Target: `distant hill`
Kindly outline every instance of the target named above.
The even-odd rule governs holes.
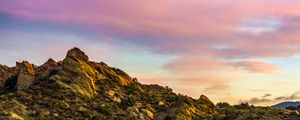
[[[274,108],[286,108],[291,106],[295,107],[300,106],[300,102],[282,102],[277,104],[272,106]]]

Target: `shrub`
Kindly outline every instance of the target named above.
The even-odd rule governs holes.
[[[126,92],[128,94],[133,94],[134,91],[133,88],[128,88]]]
[[[93,116],[93,112],[92,111],[88,109],[85,109],[81,111],[83,116],[85,117],[89,117],[88,118]]]
[[[221,103],[217,103],[216,106],[219,108],[227,108],[231,107],[229,103],[225,102],[219,102]]]
[[[122,106],[128,108],[126,107],[130,107],[134,105],[135,105],[136,101],[132,96],[127,96],[129,97],[125,97],[121,102],[121,104]]]
[[[99,105],[98,111],[105,114],[110,115],[111,115],[113,111],[111,107],[111,106],[104,104],[100,106]]]

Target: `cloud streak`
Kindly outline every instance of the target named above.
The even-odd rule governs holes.
[[[273,96],[270,94],[265,94],[264,96],[257,98],[259,97],[254,97],[248,100],[241,100],[241,102],[245,102],[251,104],[256,104],[269,103],[273,103],[285,101],[291,101],[300,100],[300,91],[298,91],[292,94],[293,95],[285,96],[281,96],[273,98],[269,98]]]

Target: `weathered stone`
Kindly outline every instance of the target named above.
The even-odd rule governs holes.
[[[111,90],[107,91],[107,94],[112,97],[113,96],[115,95],[115,91]]]
[[[164,102],[160,101],[159,101],[158,105],[160,106],[164,106],[166,104]]]
[[[17,87],[19,89],[23,89],[29,87],[33,82],[35,78],[35,73],[32,63],[31,65],[28,61],[24,61],[20,63],[17,62],[16,66],[19,73],[18,72]]]
[[[141,110],[148,118],[153,119],[153,115],[154,116],[152,112],[146,109],[143,109]]]
[[[53,113],[53,116],[58,117],[60,115],[57,113]]]

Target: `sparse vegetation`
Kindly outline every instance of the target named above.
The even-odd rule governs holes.
[[[110,115],[114,112],[111,106],[110,106],[106,104],[103,104],[99,106],[97,110],[102,113],[107,114],[105,115]]]
[[[136,101],[134,97],[132,96],[128,96],[126,97],[121,101],[121,105],[126,108],[129,107],[133,106],[134,104],[135,106]]]

